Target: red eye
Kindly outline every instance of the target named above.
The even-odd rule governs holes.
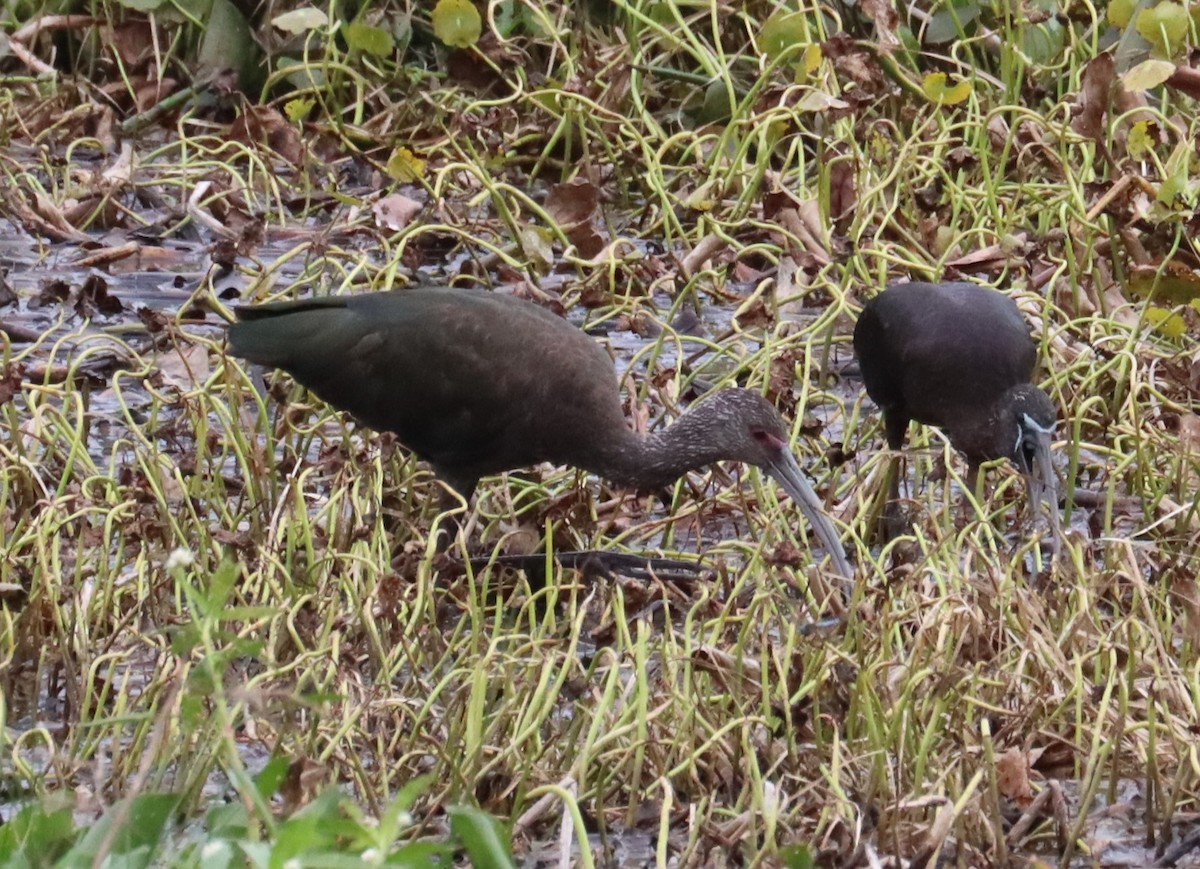
[[[755,429],[751,431],[752,437],[757,441],[764,444],[769,444],[772,440],[771,435],[763,429]]]

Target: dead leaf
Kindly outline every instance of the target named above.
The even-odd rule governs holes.
[[[1181,415],[1178,424],[1178,429],[1180,441],[1185,450],[1192,453],[1200,453],[1200,415],[1188,412]]]
[[[996,271],[1007,265],[1020,261],[1025,247],[1026,237],[1024,233],[1019,233],[1005,240],[978,250],[947,260],[946,267],[969,272],[985,272]]]
[[[371,207],[377,226],[381,226],[393,231],[398,231],[408,226],[423,207],[421,203],[409,197],[399,193],[394,193],[379,200]]]
[[[66,282],[60,279],[48,279],[41,281],[38,293],[29,303],[30,310],[64,304],[70,296],[70,287]]]
[[[1178,66],[1176,70],[1166,81],[1166,85],[1180,91],[1194,99],[1200,99],[1200,70],[1190,67]]]
[[[833,62],[835,69],[859,84],[870,93],[876,93],[887,87],[887,81],[876,59],[854,39],[847,34],[837,34],[821,44],[822,53]]]
[[[1115,81],[1115,60],[1112,52],[1106,52],[1097,56],[1086,64],[1082,77],[1081,88],[1076,101],[1075,116],[1071,122],[1072,128],[1081,135],[1104,146],[1105,127],[1104,119],[1110,105],[1112,89]]]
[[[776,221],[785,232],[785,246],[791,255],[802,268],[816,268],[829,265],[832,260],[827,247],[822,240],[824,232],[820,225],[819,207],[814,199],[797,203],[796,207],[785,208],[776,215]]]
[[[595,257],[605,249],[609,242],[607,233],[602,232],[589,222],[576,227],[568,232],[567,236],[581,258],[590,259]]]
[[[830,194],[829,205],[830,215],[836,224],[843,224],[852,217],[857,205],[856,168],[852,159],[842,158],[830,161]]]
[[[18,301],[18,297],[11,283],[8,279],[8,269],[0,269],[0,308],[6,307],[10,305],[15,305]]]
[[[98,275],[94,274],[88,276],[80,287],[75,297],[74,308],[77,315],[84,318],[91,318],[98,314],[105,316],[114,316],[123,312],[124,306],[118,298],[109,294],[107,281]]]
[[[155,52],[155,35],[148,19],[141,18],[128,20],[120,25],[106,29],[107,45],[118,57],[126,70],[141,70],[153,59]]]
[[[595,185],[584,179],[578,178],[572,181],[554,185],[547,196],[544,206],[547,213],[556,224],[565,231],[592,219],[598,204],[599,192]]]
[[[135,108],[138,114],[143,114],[158,104],[177,89],[178,83],[176,79],[168,77],[159,78],[155,77],[132,81],[134,88],[134,100]]]
[[[608,236],[595,227],[593,220],[598,204],[599,192],[596,186],[585,179],[579,178],[572,181],[555,185],[546,197],[545,208],[550,218],[560,229],[575,248],[578,256],[590,259],[600,253],[608,243]]]
[[[209,378],[210,368],[207,349],[201,345],[190,345],[176,347],[160,355],[157,360],[157,367],[165,383],[184,391],[191,389],[205,382]]]
[[[0,407],[12,401],[13,397],[21,391],[22,379],[22,369],[15,365],[9,364],[0,375]]]
[[[1030,780],[1030,764],[1026,753],[1020,749],[1015,747],[1010,749],[997,760],[997,787],[1001,794],[1019,806],[1027,806],[1032,800],[1034,795]]]
[[[279,111],[269,106],[244,105],[243,113],[231,126],[229,134],[231,140],[249,145],[266,147],[296,167],[303,164],[305,152],[297,127],[286,119]]]
[[[879,48],[889,52],[900,45],[896,32],[899,22],[899,17],[896,5],[888,0],[862,0],[861,9],[871,20],[875,26],[877,43]]]

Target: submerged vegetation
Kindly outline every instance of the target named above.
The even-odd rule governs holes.
[[[0,762],[5,790],[0,856],[30,865],[328,863],[353,857],[416,866],[465,854],[479,866],[556,859],[583,865],[845,865],[1175,862],[1196,838],[1199,593],[1197,589],[1200,287],[1196,16],[1181,2],[875,3],[448,0],[302,5],[98,0],[90,4],[8,3],[0,20],[0,536]],[[617,358],[633,427],[659,426],[715,384],[760,388],[779,409],[859,572],[851,602],[817,565],[795,507],[752,472],[693,474],[662,496],[636,496],[564,468],[539,467],[484,481],[462,524],[470,555],[545,551],[546,582],[497,568],[463,568],[431,546],[441,488],[392,438],[359,426],[277,377],[265,392],[223,346],[232,305],[424,282],[484,286],[532,299],[587,327]],[[998,463],[982,496],[962,490],[963,465],[935,430],[911,431],[905,494],[912,530],[882,546],[870,534],[889,456],[849,348],[862,300],[900,279],[971,279],[1009,291],[1031,325],[1060,422],[1055,454],[1064,494],[1062,550],[1055,559],[1023,518],[1019,475]],[[705,559],[702,578],[596,577],[554,566],[554,551],[592,548]]]

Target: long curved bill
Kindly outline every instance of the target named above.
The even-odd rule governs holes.
[[[1051,456],[1051,440],[1054,432],[1039,429],[1034,433],[1027,433],[1025,437],[1034,439],[1034,461],[1025,474],[1027,483],[1031,515],[1036,519],[1043,506],[1043,499],[1048,500],[1048,518],[1052,536],[1051,545],[1053,554],[1057,555],[1061,548],[1061,528],[1058,501],[1058,482]]]
[[[797,504],[832,560],[835,571],[848,582],[853,580],[854,572],[833,523],[826,514],[819,499],[807,481],[795,456],[788,450],[779,450],[778,457],[764,468]]]

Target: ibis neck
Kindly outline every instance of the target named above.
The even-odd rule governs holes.
[[[590,457],[584,467],[615,484],[643,490],[659,488],[670,484],[688,472],[707,466],[728,457],[718,444],[713,441],[706,421],[688,412],[665,430],[641,436],[625,428],[622,436]]]

